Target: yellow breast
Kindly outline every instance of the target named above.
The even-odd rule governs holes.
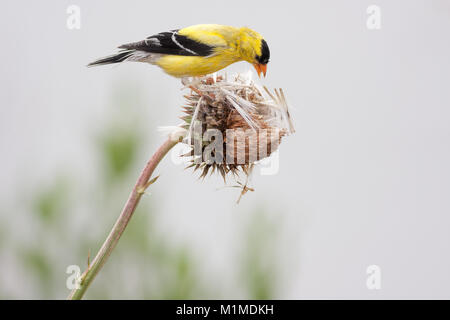
[[[154,63],[162,68],[167,73],[175,77],[202,76],[216,72],[240,60],[236,55],[225,51],[209,57],[189,56],[163,55]]]

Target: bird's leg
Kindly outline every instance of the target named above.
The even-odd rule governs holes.
[[[191,83],[195,81],[196,79],[197,81],[201,78],[193,77],[192,76],[193,80],[194,81],[190,81],[189,77],[183,77],[182,79],[182,83],[185,85],[187,85],[187,87],[191,89],[191,91],[196,92],[198,95],[203,96],[204,96],[202,92],[193,86],[192,84],[188,85],[189,82]]]
[[[187,86],[194,92],[198,94],[200,96],[206,98],[213,99],[215,98],[213,94],[202,93],[199,89],[196,88],[192,85]],[[198,77],[193,77],[193,79],[201,83],[201,79],[205,77],[206,76],[200,76]],[[209,84],[211,84],[210,82]],[[208,83],[208,80],[207,81]]]
[[[204,96],[204,94],[199,90],[191,85],[190,84],[189,88],[196,93],[201,96]]]
[[[197,93],[200,97],[203,97],[209,99],[214,100],[215,98],[214,94],[203,93],[203,92],[194,86],[195,84],[193,83],[201,83],[202,78],[206,77],[204,76],[200,77],[192,77],[192,81],[187,77],[183,77],[181,82],[193,92]],[[212,84],[208,82],[208,78],[207,80],[207,84]]]

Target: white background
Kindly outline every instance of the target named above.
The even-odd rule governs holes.
[[[233,235],[240,217],[257,204],[265,207],[271,218],[281,224],[283,238],[280,253],[284,269],[278,298],[450,298],[450,197],[450,126],[450,1],[444,1],[174,1],[77,1],[4,1],[1,9],[0,94],[0,192],[2,203],[8,203],[23,188],[36,188],[58,168],[77,168],[80,179],[91,179],[95,172],[91,165],[88,131],[102,124],[109,113],[107,96],[124,80],[144,88],[150,116],[148,131],[154,138],[142,158],[142,163],[164,138],[155,130],[157,126],[178,124],[182,99],[179,80],[170,77],[154,66],[132,63],[117,67],[85,68],[86,63],[113,52],[117,45],[142,39],[154,33],[199,23],[216,23],[252,27],[265,37],[272,51],[267,77],[260,82],[270,87],[283,87],[289,99],[297,132],[282,143],[280,153],[280,172],[272,176],[255,176],[253,183],[257,191],[247,195],[239,206],[235,204],[236,192],[228,190],[216,192],[220,180],[210,179],[202,184],[188,172],[166,160],[158,170],[165,175],[157,184],[167,195],[159,205],[163,231],[170,233],[173,241],[190,243],[204,260],[204,267],[225,272],[233,267],[227,255],[233,246],[239,246]],[[366,266],[378,264],[382,271],[382,290],[371,291],[366,288]],[[71,3],[81,7],[81,30],[68,30],[66,9]],[[366,9],[371,3],[381,7],[381,30],[368,30]],[[33,229],[19,214],[3,211],[17,233],[24,237]],[[239,62],[226,71],[246,71],[251,65]],[[3,266],[2,279],[14,278],[14,268]],[[20,296],[20,279],[15,279],[14,286]],[[112,221],[116,213],[104,212]]]

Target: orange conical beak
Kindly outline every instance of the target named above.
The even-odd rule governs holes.
[[[267,64],[260,64],[256,63],[254,64],[253,64],[255,69],[256,69],[258,75],[260,78],[261,72],[264,76],[264,77],[266,76],[267,68]]]

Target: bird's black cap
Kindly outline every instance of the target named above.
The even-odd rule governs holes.
[[[264,65],[268,63],[270,58],[270,53],[269,48],[267,43],[263,38],[261,41],[261,55],[256,57],[256,58],[259,63]]]

